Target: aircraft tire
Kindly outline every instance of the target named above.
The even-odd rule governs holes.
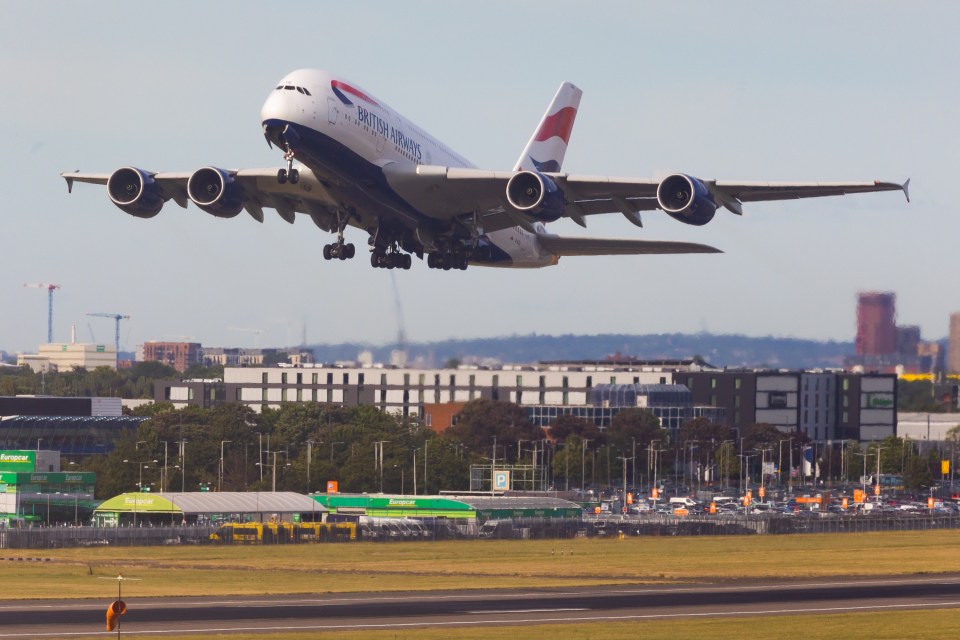
[[[297,169],[291,169],[289,173],[288,179],[290,184],[297,184],[299,180],[299,173]]]
[[[287,174],[286,169],[280,169],[277,174],[277,182],[280,184],[285,184],[287,181]]]
[[[346,257],[350,259],[354,258],[355,254],[355,246],[351,243],[345,245],[345,249]]]
[[[325,260],[331,260],[332,258],[331,250],[331,246],[332,245],[328,244],[323,246],[323,256]]]

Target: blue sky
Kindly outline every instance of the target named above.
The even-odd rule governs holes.
[[[952,186],[960,169],[957,120],[960,6],[935,2],[550,3],[484,2],[328,3],[291,1],[278,4],[243,2],[168,2],[158,6],[126,2],[7,2],[0,25],[0,71],[3,110],[0,161],[0,350],[33,350],[46,336],[46,293],[21,286],[26,282],[55,282],[54,340],[67,340],[73,323],[81,340],[112,341],[113,321],[86,317],[85,312],[126,313],[120,345],[128,350],[144,340],[191,339],[212,346],[255,346],[255,335],[227,327],[258,328],[261,346],[299,343],[303,325],[309,342],[392,341],[398,329],[390,271],[371,269],[367,259],[325,263],[320,250],[332,238],[304,219],[290,226],[269,210],[262,226],[245,215],[225,221],[171,203],[153,220],[132,219],[110,204],[103,188],[80,185],[68,196],[60,171],[108,172],[130,164],[150,170],[189,171],[211,163],[228,169],[281,166],[280,153],[267,147],[259,127],[259,108],[276,81],[292,68],[327,68],[358,84],[483,168],[510,169],[558,85],[571,80],[585,91],[563,169],[572,173],[650,177],[681,171],[710,180],[911,180],[911,205],[896,193],[748,205],[742,219],[723,211],[705,228],[685,226],[658,212],[646,214],[640,230],[617,215],[590,219],[588,231],[563,220],[550,226],[559,233],[701,242],[724,249],[724,255],[563,259],[558,267],[531,271],[472,268],[466,272],[437,272],[416,261],[411,272],[394,271],[410,341],[518,334],[708,332],[849,340],[854,335],[856,291],[879,289],[897,292],[899,323],[920,325],[926,339],[945,336],[950,312],[960,310],[954,253],[960,228]],[[366,247],[363,233],[347,232],[359,249]]]

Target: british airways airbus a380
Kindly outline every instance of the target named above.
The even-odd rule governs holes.
[[[642,226],[640,211],[659,209],[682,223],[700,226],[710,222],[719,206],[740,215],[742,202],[788,199],[907,189],[909,182],[797,183],[744,183],[701,179],[678,173],[660,180],[572,175],[560,172],[582,92],[570,83],[562,84],[512,171],[481,170],[355,84],[323,70],[297,70],[285,76],[270,94],[260,112],[266,142],[283,150],[286,168],[239,170],[204,167],[192,173],[156,173],[128,166],[109,174],[63,173],[70,190],[74,182],[105,184],[110,200],[126,213],[143,219],[155,216],[170,198],[184,208],[190,200],[209,215],[232,219],[243,210],[262,223],[265,208],[273,208],[286,222],[293,223],[297,213],[307,214],[319,228],[337,235],[337,241],[322,248],[325,260],[354,258],[355,247],[343,239],[347,225],[367,231],[372,266],[410,269],[413,253],[433,268],[465,270],[468,264],[508,267],[542,267],[556,264],[561,256],[645,254],[718,253],[717,249],[702,244],[622,239],[563,237],[548,233],[544,225],[565,216],[585,227],[589,215],[619,212],[635,226]]]

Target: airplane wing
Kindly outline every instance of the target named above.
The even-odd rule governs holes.
[[[516,225],[530,226],[525,215],[510,205],[506,197],[507,184],[518,172],[484,170],[422,165],[414,168],[404,168],[387,165],[383,170],[391,187],[421,212],[438,219],[474,218],[486,233]],[[544,173],[562,192],[565,203],[562,214],[585,227],[585,216],[610,213],[621,213],[634,225],[643,226],[638,212],[662,208],[657,198],[657,191],[662,181],[656,179],[591,176],[556,173]],[[715,203],[737,214],[742,214],[741,202],[745,202],[830,196],[857,193],[900,190],[908,194],[909,179],[905,184],[884,181],[829,183],[700,181],[710,193]]]
[[[701,244],[681,242],[619,239],[565,237],[549,234],[538,234],[537,238],[543,248],[554,255],[561,256],[590,256],[613,255],[716,253],[722,253],[722,251],[713,247]]]
[[[282,219],[292,224],[296,213],[307,213],[319,227],[327,231],[336,230],[335,201],[308,168],[303,167],[300,172],[301,178],[297,184],[286,183],[280,184],[277,180],[277,168],[233,170],[226,171],[238,189],[244,210],[258,222],[264,222],[263,208],[275,209]],[[192,172],[144,172],[151,178],[163,201],[173,200],[182,207],[186,208],[189,201],[187,186]],[[107,185],[111,174],[67,172],[59,174],[66,180],[70,191],[74,182]]]

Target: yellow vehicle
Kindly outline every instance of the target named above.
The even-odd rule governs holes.
[[[221,525],[210,537],[210,541],[228,544],[232,543],[245,544],[289,544],[352,541],[357,539],[357,525],[352,522],[324,523],[318,522],[299,523],[280,522],[251,522],[247,523],[232,523]]]

